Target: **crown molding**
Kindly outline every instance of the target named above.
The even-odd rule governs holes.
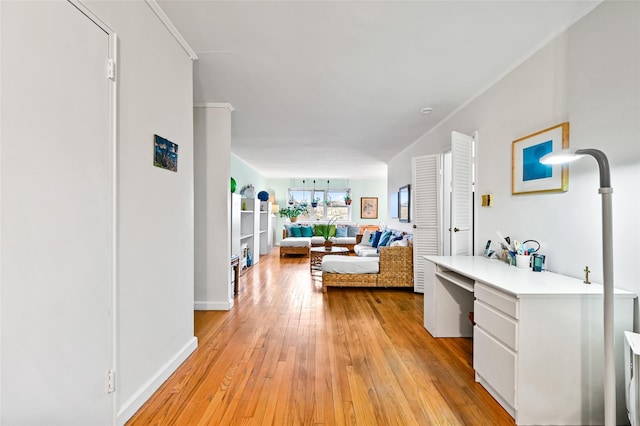
[[[198,58],[195,52],[186,41],[178,30],[160,7],[156,1],[157,0],[145,0],[146,3],[179,44],[182,47],[192,60],[197,60]]]
[[[225,108],[232,112],[235,110],[233,106],[229,103],[196,103],[195,105],[194,103],[194,108]]]

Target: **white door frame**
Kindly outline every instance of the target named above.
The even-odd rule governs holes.
[[[118,73],[118,40],[117,33],[112,29],[79,0],[67,0],[83,14],[107,34],[109,43],[108,53],[110,64],[105,64],[105,72],[109,80],[109,140],[111,147],[111,167],[112,179],[111,183],[112,251],[111,290],[110,310],[111,314],[111,367],[107,377],[108,391],[111,395],[111,404],[112,424],[117,425],[117,406],[115,397],[119,379],[116,373],[118,368],[118,338],[119,310],[118,273],[119,269],[117,252],[118,242],[118,199],[117,195],[118,181],[117,171],[118,167],[118,123],[117,119],[118,101],[117,91]]]

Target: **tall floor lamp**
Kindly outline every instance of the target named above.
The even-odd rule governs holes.
[[[602,196],[602,225],[603,257],[604,319],[604,404],[605,426],[616,426],[616,386],[614,348],[614,317],[613,312],[614,308],[613,251],[612,218],[612,197],[613,189],[610,183],[610,171],[607,156],[598,149],[579,149],[574,152],[564,150],[544,156],[539,161],[544,164],[563,164],[588,155],[594,157],[598,164],[600,175],[600,185],[599,192]]]

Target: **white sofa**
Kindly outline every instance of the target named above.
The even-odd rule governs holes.
[[[283,238],[280,244],[280,255],[283,256],[287,254],[308,254],[311,247],[320,246],[324,245],[324,237],[320,235],[313,235],[320,233],[314,228],[318,225],[326,225],[326,223],[295,223],[293,224],[285,224],[285,228],[283,231]],[[347,236],[335,236],[330,239],[335,246],[346,247],[352,252],[357,241],[357,236],[360,231],[359,225],[343,224],[338,224],[335,231]]]
[[[357,244],[353,248],[353,250],[357,256],[364,257],[379,257],[380,247],[408,246],[412,245],[412,236],[396,230],[386,229],[386,230],[378,232],[381,232],[378,243],[379,243],[376,247],[372,246],[375,238],[375,231],[365,230]],[[384,236],[385,231],[391,232],[391,235],[386,238]]]

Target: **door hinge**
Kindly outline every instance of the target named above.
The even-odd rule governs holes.
[[[107,376],[107,393],[111,393],[115,392],[115,373],[113,370],[109,370]]]
[[[108,79],[115,81],[116,77],[116,65],[114,60],[112,59],[108,59],[107,62],[107,75]]]

